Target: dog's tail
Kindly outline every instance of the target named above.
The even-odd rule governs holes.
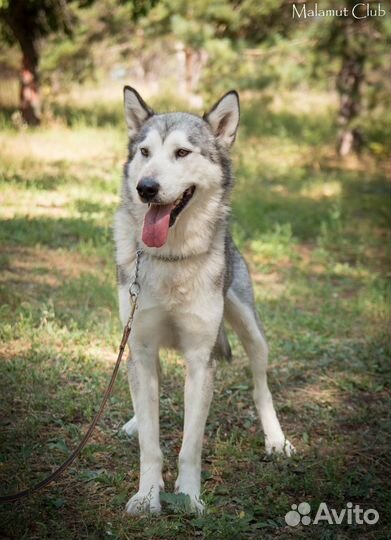
[[[232,352],[226,333],[226,331],[223,324],[220,327],[216,342],[214,348],[213,352],[213,356],[218,360],[225,360],[231,363],[232,359]]]

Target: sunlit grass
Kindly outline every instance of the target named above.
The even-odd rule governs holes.
[[[256,299],[270,345],[270,382],[283,425],[298,450],[298,456],[291,461],[265,459],[263,442],[251,398],[251,376],[243,351],[234,335],[229,335],[235,356],[233,363],[220,365],[205,440],[203,484],[210,513],[200,519],[179,514],[175,499],[166,498],[164,518],[132,519],[123,516],[124,503],[137,484],[138,444],[118,436],[118,428],[130,416],[131,406],[124,368],[121,373],[106,416],[80,461],[58,485],[24,505],[16,521],[13,508],[2,508],[2,523],[8,538],[180,538],[296,538],[303,531],[286,528],[283,518],[292,503],[326,501],[338,508],[351,500],[387,515],[384,463],[388,450],[389,348],[386,323],[389,309],[387,286],[388,256],[386,250],[389,188],[385,180],[386,165],[367,154],[358,159],[338,160],[333,153],[334,126],[328,112],[333,104],[314,94],[308,103],[318,104],[314,112],[299,95],[269,100],[248,97],[243,100],[242,127],[233,153],[236,187],[233,196],[232,230],[247,259],[254,281]],[[13,491],[50,470],[77,442],[96,408],[110,372],[120,334],[118,317],[112,224],[126,151],[126,137],[119,100],[114,106],[108,98],[99,108],[87,99],[77,108],[59,104],[53,118],[36,131],[19,131],[8,124],[0,136],[0,320],[1,424],[0,478],[3,492]],[[183,418],[183,360],[173,353],[163,354],[162,425],[161,435],[168,491],[173,491]],[[331,537],[334,528],[311,529],[313,539]],[[385,529],[382,519],[377,528],[362,533],[373,539]],[[357,529],[340,529],[345,538],[357,538]]]

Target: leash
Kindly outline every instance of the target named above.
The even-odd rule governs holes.
[[[80,454],[90,438],[103,413],[107,401],[111,394],[120,365],[127,341],[131,332],[135,313],[137,308],[138,296],[140,292],[140,287],[138,278],[140,259],[143,252],[140,248],[136,250],[136,260],[135,277],[129,288],[129,292],[131,303],[131,309],[130,314],[124,329],[115,366],[109,383],[102,400],[100,406],[83,438],[75,449],[67,459],[54,471],[49,476],[27,489],[10,495],[0,496],[0,503],[5,503],[18,501],[31,495],[42,489],[59,478],[64,472],[75,460]]]

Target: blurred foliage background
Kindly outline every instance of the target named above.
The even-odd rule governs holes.
[[[293,3],[280,0],[193,0],[75,0],[0,0],[0,74],[3,82],[0,97],[1,107],[16,108],[19,104],[23,121],[33,125],[60,115],[57,98],[68,94],[80,85],[88,85],[93,88],[113,86],[117,95],[117,81],[129,81],[151,93],[173,93],[177,97],[201,107],[200,94],[207,100],[233,87],[241,91],[274,93],[282,89],[317,89],[329,93],[338,104],[335,108],[336,144],[339,153],[345,155],[352,151],[360,152],[364,146],[382,154],[385,142],[379,139],[379,132],[386,121],[384,110],[390,90],[387,38],[390,34],[391,22],[386,5],[370,2],[355,10],[356,18],[351,14],[355,2],[348,0],[342,5],[348,9],[348,17],[294,17]],[[341,9],[340,2],[329,0],[319,6],[323,9]],[[22,84],[18,93],[16,83],[19,78]],[[374,15],[367,16],[367,4]],[[307,9],[313,9],[315,4],[307,4]],[[383,12],[375,14],[380,5]],[[300,12],[304,4],[297,3]]]

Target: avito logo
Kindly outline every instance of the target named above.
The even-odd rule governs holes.
[[[301,524],[306,526],[311,524],[316,525],[323,522],[330,524],[339,525],[343,523],[350,524],[364,524],[372,525],[377,523],[379,519],[379,513],[374,509],[363,510],[358,504],[354,505],[350,502],[347,503],[345,508],[343,508],[339,511],[333,508],[329,508],[325,502],[321,502],[313,519],[310,518],[311,506],[308,502],[303,502],[298,505],[292,504],[291,509],[285,516],[285,520],[288,525],[293,527]]]

